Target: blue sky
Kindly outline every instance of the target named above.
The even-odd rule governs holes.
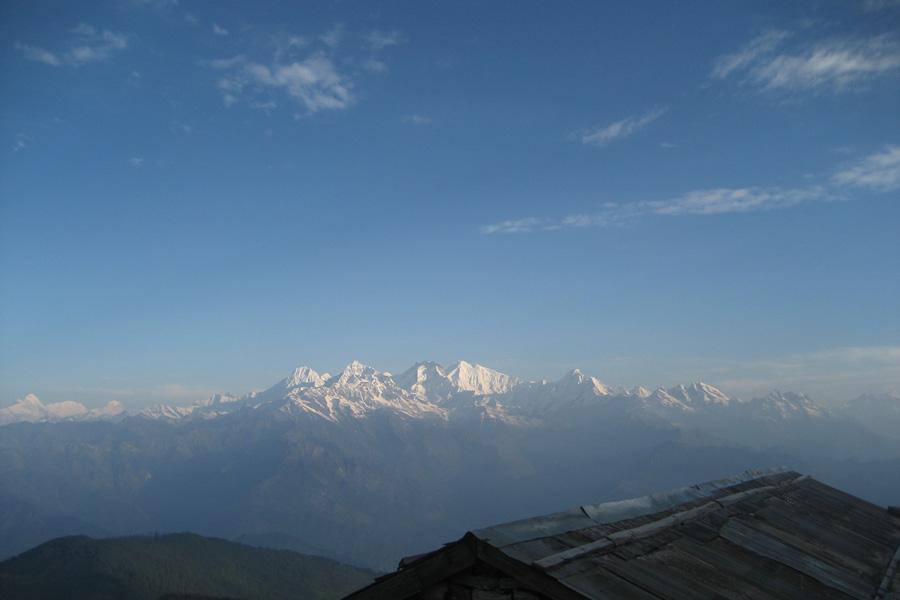
[[[85,3],[28,1],[0,5],[0,405],[34,391],[45,401],[77,400],[93,406],[116,398],[132,408],[150,402],[190,402],[216,391],[244,392],[268,386],[298,363],[333,372],[354,358],[393,372],[422,359],[476,361],[525,378],[554,378],[577,366],[615,385],[665,385],[701,379],[742,397],[787,388],[832,402],[866,391],[900,390],[900,5],[892,0],[813,2],[634,2],[618,6],[592,2],[209,2],[134,0]]]

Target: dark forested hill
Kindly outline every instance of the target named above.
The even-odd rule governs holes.
[[[137,536],[103,539],[75,536],[54,539],[0,564],[0,597],[22,599],[86,598],[95,599],[156,599],[162,597],[201,597],[255,599],[302,598],[310,600],[322,600],[338,598],[370,582],[375,573],[338,563],[328,559],[288,551],[258,548],[218,539],[182,533],[157,536]]]

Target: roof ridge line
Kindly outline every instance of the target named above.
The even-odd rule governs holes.
[[[628,529],[617,531],[592,542],[571,548],[548,556],[533,562],[532,564],[546,570],[566,563],[593,552],[619,546],[654,535],[661,531],[697,518],[716,510],[724,509],[747,498],[788,486],[809,478],[809,475],[801,475],[788,481],[743,491],[710,501],[700,506],[677,512],[652,522]],[[895,559],[900,559],[900,548]]]

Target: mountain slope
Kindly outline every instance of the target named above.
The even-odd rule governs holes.
[[[191,534],[172,534],[161,536],[140,536],[99,540],[81,536],[55,539],[0,564],[0,597],[21,599],[92,598],[155,599],[167,594],[190,595],[235,598],[303,598],[313,600],[336,599],[370,582],[375,574],[326,559],[283,550],[269,550]]]

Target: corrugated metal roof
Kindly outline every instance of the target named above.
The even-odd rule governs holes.
[[[477,530],[444,549],[409,562],[405,570],[414,571],[422,587],[431,579],[454,574],[434,567],[449,548],[466,542],[469,554],[453,563],[458,571],[481,559],[501,569],[513,570],[546,598],[762,598],[897,598],[900,554],[900,518],[881,508],[793,471],[755,471],[733,478],[678,489],[631,500],[594,505]],[[386,597],[376,594],[350,596],[359,599]]]

